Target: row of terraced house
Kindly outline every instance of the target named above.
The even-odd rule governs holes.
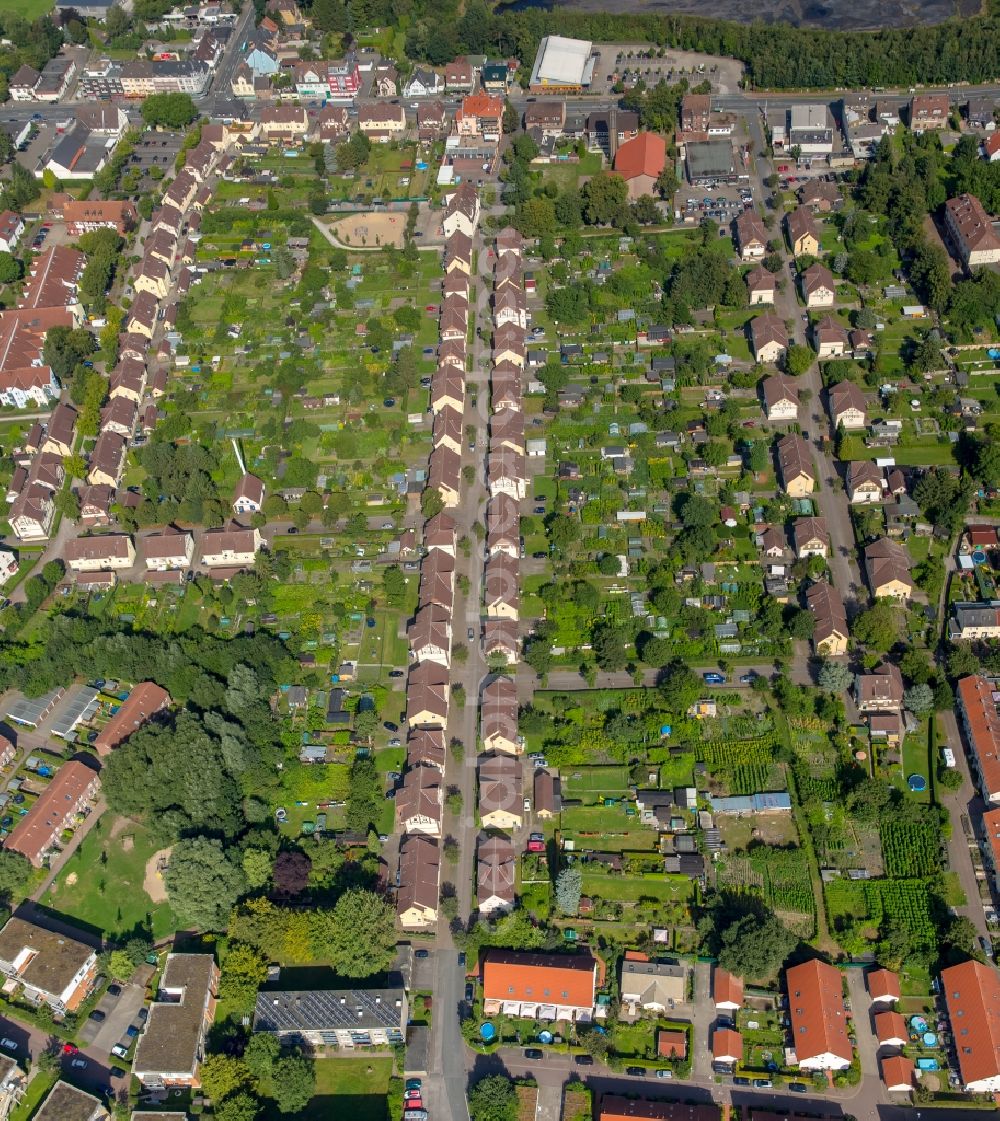
[[[461,452],[466,390],[467,350],[473,239],[480,219],[480,200],[474,188],[465,185],[446,197],[444,220],[446,239],[439,331],[438,365],[431,382],[432,440],[427,486],[440,497],[442,508],[424,523],[417,610],[407,629],[411,663],[406,688],[406,769],[395,800],[397,825],[402,834],[397,877],[397,918],[404,930],[433,929],[438,917],[446,751],[445,734],[451,703],[450,679],[455,601],[457,537],[456,523],[449,511],[459,504],[462,481]]]

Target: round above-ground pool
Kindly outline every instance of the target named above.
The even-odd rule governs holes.
[[[496,1029],[492,1023],[486,1022],[481,1025],[480,1030],[480,1035],[484,1042],[492,1042],[496,1036]]]
[[[986,561],[986,554],[984,550],[979,547],[972,552],[971,556],[972,560],[975,565],[983,565]]]
[[[928,1025],[926,1019],[919,1015],[914,1015],[910,1021],[910,1025],[916,1032],[921,1033],[927,1030]]]
[[[927,1032],[923,1033],[922,1040],[925,1046],[931,1047],[936,1045],[937,1041],[937,1037],[935,1033],[928,1030]]]
[[[920,793],[926,790],[927,781],[924,776],[917,774],[911,774],[907,780],[908,785],[911,791],[916,793]]]

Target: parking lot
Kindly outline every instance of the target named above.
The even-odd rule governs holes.
[[[98,1053],[110,1053],[112,1047],[125,1038],[129,1025],[133,1023],[140,1028],[138,1014],[144,1003],[144,988],[135,984],[120,985],[121,993],[117,996],[107,991],[97,1004],[95,1012],[105,1017],[102,1023],[89,1018],[81,1028],[79,1034],[82,1043]]]
[[[753,205],[754,196],[752,187],[727,187],[709,188],[684,184],[678,191],[674,199],[675,213],[679,212],[683,220],[699,222],[704,218],[708,218],[726,227],[742,213],[744,209]]]

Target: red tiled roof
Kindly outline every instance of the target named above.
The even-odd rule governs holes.
[[[1000,716],[994,696],[994,686],[982,676],[972,675],[961,679],[958,684],[959,700],[964,717],[968,736],[976,756],[983,786],[990,796],[1000,792]]]
[[[962,1080],[966,1086],[988,1079],[1000,1077],[1000,976],[995,969],[971,960],[941,971],[941,986],[945,996]]]
[[[667,1057],[686,1058],[687,1052],[687,1036],[685,1032],[672,1030],[658,1030],[657,1035],[657,1052],[660,1056]]]
[[[744,984],[742,979],[717,966],[713,973],[713,997],[717,1005],[721,1003],[742,1005],[744,989]]]
[[[880,1060],[883,1083],[889,1088],[912,1085],[914,1064],[912,1060],[900,1055],[884,1057]]]
[[[794,1047],[799,1061],[830,1053],[848,1061],[852,1060],[852,1047],[847,1034],[841,975],[836,968],[816,959],[786,970],[786,979],[789,997],[789,1009]]]
[[[886,1043],[899,1039],[906,1040],[908,1036],[905,1021],[899,1012],[892,1010],[886,1010],[876,1014],[874,1018],[875,1033],[879,1043]]]
[[[522,953],[503,950],[490,950],[485,957],[483,964],[483,983],[484,999],[522,1001],[568,1005],[575,1007],[592,1007],[595,999],[595,961],[589,954],[569,955]]]
[[[734,1056],[738,1059],[742,1058],[743,1052],[743,1043],[741,1034],[737,1031],[729,1028],[716,1028],[712,1036],[712,1049],[714,1058],[723,1060]]]
[[[867,984],[869,995],[875,1000],[890,998],[898,1000],[901,996],[899,975],[886,969],[879,969],[869,973],[867,977]]]
[[[598,1121],[720,1121],[720,1108],[717,1104],[661,1101],[651,1101],[634,1098],[626,1098],[614,1095],[604,1095],[601,1100]]]
[[[620,147],[615,155],[614,166],[615,172],[627,180],[646,175],[656,179],[664,169],[666,156],[666,146],[664,137],[656,133],[642,132],[634,139],[627,142]]]

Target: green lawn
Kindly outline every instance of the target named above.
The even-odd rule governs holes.
[[[349,1118],[353,1121],[388,1121],[387,1096],[393,1065],[392,1058],[372,1054],[357,1058],[335,1058],[318,1060],[315,1064],[316,1080],[316,1094],[306,1108],[293,1116],[301,1121],[324,1121],[333,1116]],[[274,1109],[264,1116],[281,1116]]]
[[[38,1108],[42,1100],[58,1079],[58,1071],[39,1070],[30,1081],[22,1099],[10,1115],[10,1121],[27,1121]]]
[[[42,899],[43,904],[112,938],[129,935],[138,928],[150,929],[154,939],[164,938],[176,929],[176,921],[168,903],[154,904],[143,889],[145,865],[157,848],[143,827],[125,819],[115,830],[116,815],[107,812],[69,860],[63,871]]]
[[[2,7],[3,14],[12,14],[20,16],[30,21],[49,13],[52,9],[52,5],[45,0],[4,0]]]
[[[597,897],[606,900],[624,902],[635,902],[643,898],[654,898],[666,900],[683,900],[688,898],[691,892],[691,882],[684,877],[648,876],[629,878],[601,873],[589,874],[585,872],[583,876],[583,894]]]

